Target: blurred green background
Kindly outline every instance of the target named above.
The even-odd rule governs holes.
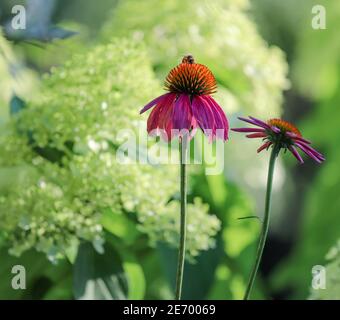
[[[144,104],[162,93],[162,82],[167,72],[189,53],[214,71],[219,87],[216,97],[227,113],[232,127],[239,126],[237,116],[250,114],[264,119],[281,116],[297,125],[302,133],[326,156],[326,162],[320,166],[309,160],[302,166],[287,154],[281,157],[275,174],[271,229],[253,298],[260,299],[340,299],[340,199],[338,195],[340,188],[340,125],[340,39],[337,32],[340,27],[340,1],[286,0],[195,0],[118,0],[114,1],[68,0],[34,0],[20,1],[1,0],[0,8],[0,299],[173,299],[179,224],[178,170],[172,165],[156,166],[137,164],[121,166],[114,157],[121,142],[118,131],[126,128],[143,136],[138,130],[140,121],[147,121],[137,113]],[[232,134],[225,147],[223,175],[206,175],[204,166],[193,165],[190,172],[188,243],[183,299],[242,299],[250,269],[253,263],[260,226],[258,219],[237,219],[255,214],[262,217],[268,154],[255,155],[258,142],[249,141],[240,135]],[[11,29],[12,7],[17,4],[26,6],[26,30]],[[26,290],[14,290],[11,285],[13,265],[23,265],[26,270]],[[312,268],[316,265],[326,266],[326,289],[312,290]],[[322,4],[326,10],[326,29],[312,29],[313,5]]]

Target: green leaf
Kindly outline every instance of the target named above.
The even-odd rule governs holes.
[[[91,243],[85,242],[80,245],[74,267],[74,295],[76,299],[91,300],[117,300],[126,299],[128,290],[127,279],[123,269],[122,263],[119,256],[112,246],[107,243],[104,247],[105,253],[100,255],[93,247]]]
[[[144,298],[146,287],[146,283],[144,274],[143,269],[137,260],[134,254],[128,248],[117,245],[117,241],[111,234],[106,234],[106,240],[111,243],[112,246],[117,250],[123,261],[122,263],[125,274],[127,279],[128,285],[128,299],[133,300],[139,300]]]
[[[55,300],[65,299],[69,300],[73,298],[72,285],[72,265],[66,259],[60,260],[55,264],[48,263],[48,264],[42,273],[42,277],[49,280],[49,286],[46,290],[42,297],[42,299],[46,300],[51,299]],[[37,281],[37,282],[34,287],[39,288],[40,282]]]
[[[123,267],[126,273],[128,284],[128,299],[133,300],[139,300],[144,298],[145,290],[146,285],[143,271],[141,266],[137,262],[134,256],[125,251],[123,256],[124,258]]]
[[[102,215],[101,222],[102,226],[109,232],[114,235],[124,240],[126,244],[131,244],[135,241],[139,234],[138,230],[136,228],[136,224],[134,223],[127,217],[123,214],[119,213],[119,214],[113,212],[109,209],[104,211]]]
[[[128,295],[128,299],[133,300],[140,300],[144,298],[145,290],[145,282],[144,275],[142,269],[139,265],[131,261],[129,262],[124,263],[124,268],[125,268],[128,279],[129,286]]]
[[[73,239],[70,241],[70,245],[65,249],[65,254],[68,260],[71,264],[74,264],[77,256],[79,245],[79,240],[77,239]]]
[[[72,275],[71,273],[67,273],[47,291],[43,298],[45,300],[71,300],[72,298]]]
[[[186,261],[184,271],[182,294],[182,299],[190,299],[199,300],[206,299],[209,292],[214,283],[215,271],[223,255],[223,246],[220,238],[219,237],[215,248],[203,252],[197,257],[193,263]],[[175,287],[176,272],[178,255],[178,251],[170,248],[165,245],[158,246],[162,267],[168,280],[174,289]]]

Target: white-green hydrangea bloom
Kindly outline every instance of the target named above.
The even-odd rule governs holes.
[[[103,240],[103,212],[115,225],[115,217],[122,215],[129,219],[137,232],[147,234],[151,244],[161,241],[176,247],[179,230],[179,211],[178,202],[174,200],[168,203],[178,191],[178,175],[177,166],[154,166],[134,163],[123,165],[117,162],[116,149],[119,144],[117,136],[120,129],[131,129],[137,132],[140,107],[162,90],[155,78],[144,48],[131,40],[116,39],[110,44],[97,47],[85,54],[77,55],[63,66],[53,70],[43,81],[40,95],[28,103],[27,107],[18,114],[0,137],[0,149],[4,151],[0,161],[0,175],[12,175],[12,180],[1,186],[0,209],[0,229],[10,245],[10,252],[18,255],[32,247],[46,253],[51,260],[64,256],[81,239],[91,240],[99,251]],[[208,214],[206,205],[197,200],[189,206],[188,251],[192,257],[214,245],[213,238],[219,228],[219,222],[216,217]]]
[[[210,216],[210,219],[206,219],[208,210],[208,206],[202,203],[201,199],[195,198],[193,204],[188,204],[187,213],[188,217],[187,228],[186,246],[189,254],[193,257],[198,255],[200,250],[207,250],[215,245],[213,237],[220,228],[220,221],[214,216]],[[160,214],[148,211],[144,212],[140,215],[141,224],[139,229],[145,232],[149,232],[152,245],[161,240],[164,242],[169,243],[173,246],[177,246],[179,239],[178,231],[180,227],[180,223],[178,218],[178,214],[180,207],[178,202],[173,201],[167,206],[165,211]],[[160,228],[161,225],[167,225],[168,229]],[[197,247],[197,243],[201,244],[200,248]],[[204,224],[201,223],[205,220]]]
[[[155,68],[162,79],[170,68],[177,64],[183,55],[190,53],[195,57],[198,62],[208,65],[221,85],[218,95],[221,103],[230,113],[244,107],[249,109],[252,114],[260,116],[279,115],[282,101],[282,91],[288,87],[287,72],[288,67],[283,52],[275,46],[269,47],[259,34],[254,23],[250,20],[244,10],[247,6],[247,1],[231,0],[210,1],[206,0],[165,0],[160,2],[156,0],[126,0],[121,1],[104,27],[103,32],[103,38],[107,39],[114,34],[119,35],[131,34],[135,39],[142,39],[146,42]]]

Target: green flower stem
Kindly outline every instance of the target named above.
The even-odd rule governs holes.
[[[269,165],[267,181],[267,186],[265,202],[265,210],[263,223],[256,257],[255,263],[251,273],[250,277],[244,297],[244,300],[248,300],[252,289],[261,260],[268,232],[270,220],[271,198],[272,186],[275,163],[277,157],[280,150],[280,147],[277,145],[275,145],[272,150],[270,158]]]
[[[180,147],[180,192],[181,200],[180,223],[180,239],[178,256],[178,260],[176,280],[175,300],[181,300],[183,278],[185,257],[185,253],[186,247],[185,249],[186,231],[186,218],[187,196],[187,181],[186,166],[187,144],[187,140],[182,141],[180,138],[179,149]]]

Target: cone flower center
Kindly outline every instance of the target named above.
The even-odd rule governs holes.
[[[284,133],[287,132],[291,132],[295,134],[300,137],[302,136],[299,130],[292,124],[284,120],[273,118],[275,119],[271,119],[268,121],[268,125],[277,127],[278,128]]]
[[[195,63],[194,59],[191,55],[183,57],[182,63],[172,69],[167,76],[164,84],[166,89],[167,90],[173,93],[181,94],[198,95],[210,95],[216,92],[217,86],[215,78],[211,71],[204,65]]]

